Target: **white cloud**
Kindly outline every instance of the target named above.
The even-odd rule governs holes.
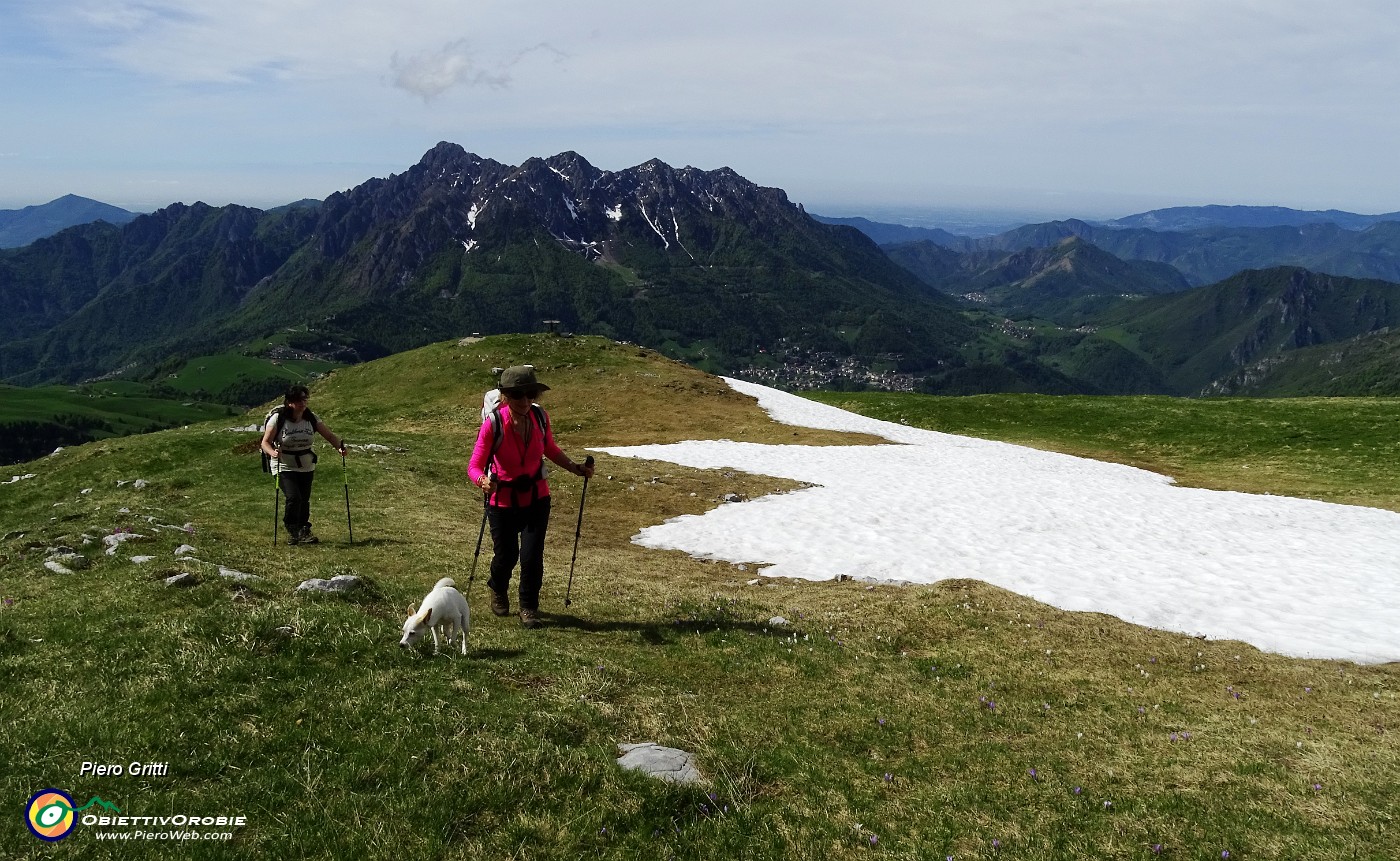
[[[510,81],[506,72],[489,72],[478,67],[464,39],[444,46],[441,50],[418,53],[406,58],[394,55],[391,62],[395,86],[428,100],[459,84],[480,85],[503,87]]]
[[[420,97],[427,102],[457,86],[482,86],[501,89],[511,85],[511,69],[533,54],[544,54],[553,56],[557,62],[565,59],[565,55],[548,44],[541,43],[525,50],[491,68],[483,68],[476,52],[472,50],[468,41],[464,39],[448,43],[439,49],[421,51],[406,57],[395,54],[391,59],[392,78],[394,86]]]

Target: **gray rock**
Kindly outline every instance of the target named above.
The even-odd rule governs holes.
[[[130,561],[135,564],[145,564],[156,559],[156,557],[152,555],[140,555],[136,556],[130,557]]]
[[[243,572],[223,566],[219,566],[218,571],[219,575],[226,578],[238,581],[243,581],[262,579],[256,575]]]
[[[174,552],[175,557],[180,557],[194,554],[197,550],[192,546],[187,544],[183,544],[177,548]]]
[[[298,585],[296,591],[339,593],[349,592],[359,588],[363,585],[361,579],[354,575],[338,575],[329,579],[313,578],[305,581]]]
[[[781,616],[775,616],[770,618],[769,623],[770,626],[779,627],[788,625],[789,621],[785,618]]]
[[[51,560],[73,570],[81,570],[89,568],[91,563],[85,556],[70,551],[70,552],[55,554],[51,556]]]
[[[187,572],[178,574],[165,578],[164,582],[167,587],[191,587],[197,585],[199,581],[193,574]]]
[[[44,561],[44,567],[53,573],[63,575],[71,574],[74,572],[57,561],[52,560]]]
[[[637,770],[662,781],[685,785],[702,783],[704,778],[693,763],[693,755],[686,751],[662,746],[651,742],[635,744],[617,744],[621,754],[617,761],[623,769]]]
[[[130,541],[136,541],[145,540],[146,536],[137,533],[124,532],[103,536],[103,543],[108,546],[105,552],[108,555],[114,555],[121,544]]]

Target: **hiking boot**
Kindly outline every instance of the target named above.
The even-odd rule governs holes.
[[[510,606],[508,596],[504,593],[493,590],[489,590],[491,595],[491,611],[495,616],[502,617],[510,615]]]
[[[286,544],[291,545],[296,545],[301,543],[301,539],[299,534],[289,529],[288,532],[288,536],[286,539]]]
[[[519,614],[522,626],[528,629],[538,629],[541,625],[537,609],[525,608],[521,608]]]
[[[297,543],[304,544],[315,544],[319,543],[319,539],[312,533],[309,525],[302,528],[297,538]]]

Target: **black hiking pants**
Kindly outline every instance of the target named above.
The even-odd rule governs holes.
[[[283,471],[278,474],[279,484],[285,497],[285,508],[283,521],[290,536],[299,536],[304,528],[309,529],[310,495],[315,472],[303,472]]]
[[[521,609],[538,610],[543,575],[543,553],[550,511],[550,497],[545,497],[528,506],[515,508],[492,506],[488,507],[488,519],[493,547],[488,586],[492,591],[503,595],[507,593],[512,572],[518,561],[520,566],[519,605]]]

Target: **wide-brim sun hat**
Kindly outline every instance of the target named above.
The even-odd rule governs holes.
[[[548,391],[550,387],[539,382],[536,376],[534,367],[529,365],[508,367],[501,373],[499,389],[504,390],[533,390],[539,392]]]

